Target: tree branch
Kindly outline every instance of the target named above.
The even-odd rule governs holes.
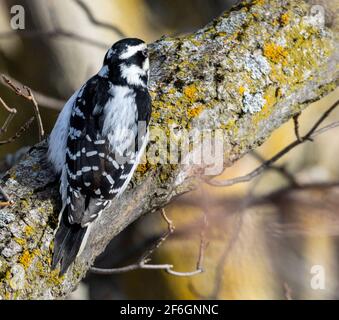
[[[180,272],[173,270],[173,265],[167,264],[148,264],[150,257],[156,249],[160,247],[174,231],[175,229],[173,222],[167,217],[164,209],[162,209],[162,218],[166,221],[168,230],[157,242],[154,246],[145,253],[140,259],[138,263],[119,268],[105,269],[93,267],[89,270],[95,274],[108,275],[120,273],[123,273],[140,269],[159,270],[164,270],[168,273],[175,276],[184,277],[193,276],[203,272],[203,261],[206,244],[205,235],[207,223],[207,217],[204,212],[204,222],[203,227],[201,231],[200,238],[199,254],[198,257],[196,270],[189,272]]]
[[[248,174],[243,176],[232,179],[224,180],[225,181],[216,180],[206,181],[209,185],[222,187],[231,186],[240,183],[248,182],[252,180],[256,177],[263,173],[267,168],[272,168],[272,165],[288,153],[293,149],[299,145],[304,143],[310,141],[318,135],[336,127],[339,126],[338,122],[333,123],[325,127],[318,130],[319,127],[325,120],[334,110],[339,104],[339,100],[333,104],[320,118],[309,131],[305,136],[301,137],[296,133],[297,139],[291,143],[286,147],[280,151],[274,156],[270,159],[266,161],[260,166]],[[297,129],[294,130],[297,132]]]
[[[245,1],[195,33],[178,38],[165,37],[150,45],[151,67],[150,89],[153,101],[151,131],[163,129],[165,138],[182,131],[193,129],[197,132],[205,130],[222,131],[223,167],[228,167],[238,159],[264,142],[274,130],[303,110],[308,105],[335,89],[338,79],[338,66],[337,34],[335,30],[323,25],[318,18],[310,15],[310,5],[302,0],[289,1],[266,0],[262,1]],[[176,163],[153,163],[150,156],[147,162],[139,166],[135,174],[130,188],[105,211],[91,230],[86,247],[75,263],[62,278],[57,271],[50,271],[53,234],[57,224],[57,216],[60,206],[57,182],[45,157],[47,145],[43,142],[31,149],[26,158],[6,173],[2,183],[4,190],[14,202],[13,206],[2,209],[0,216],[0,270],[0,296],[4,298],[20,298],[25,299],[40,298],[51,299],[63,297],[70,293],[88,271],[96,256],[102,252],[111,239],[142,215],[164,207],[173,197],[193,189],[209,167],[207,161],[196,164],[182,162]],[[151,137],[147,153],[153,155],[158,141]],[[199,148],[199,144],[192,148],[183,160],[191,159]],[[162,140],[160,146],[166,146],[170,142]]]
[[[43,126],[40,113],[38,104],[31,89],[27,86],[23,86],[23,89],[27,92],[23,92],[21,88],[13,83],[9,78],[3,75],[2,74],[2,78],[7,85],[19,96],[23,97],[24,98],[32,103],[35,116],[38,125],[39,133],[39,142],[41,142],[43,138],[45,133],[44,132]]]

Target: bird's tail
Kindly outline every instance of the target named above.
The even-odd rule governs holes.
[[[81,227],[81,224],[70,224],[68,220],[68,206],[66,206],[60,214],[61,215],[59,224],[54,240],[54,250],[52,262],[52,269],[55,269],[60,261],[60,275],[62,275],[66,272],[68,268],[75,259],[80,249],[81,245],[84,240],[87,229],[87,227]]]

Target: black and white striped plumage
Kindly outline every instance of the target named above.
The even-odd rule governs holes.
[[[87,81],[68,101],[61,112],[50,136],[48,156],[53,165],[56,172],[61,174],[60,182],[60,191],[62,198],[63,208],[60,214],[59,225],[55,236],[52,268],[56,267],[60,261],[60,273],[63,274],[81,250],[88,235],[91,224],[110,203],[113,198],[120,195],[126,188],[140,159],[147,142],[148,125],[151,113],[151,100],[147,88],[149,72],[149,63],[146,44],[142,40],[136,39],[123,39],[114,44],[106,54],[103,66],[99,73]]]

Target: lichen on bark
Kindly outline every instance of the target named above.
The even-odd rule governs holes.
[[[224,165],[228,166],[252,149],[263,143],[274,130],[313,101],[334,90],[338,80],[338,62],[337,33],[321,23],[319,19],[310,16],[310,6],[304,1],[257,0],[243,2],[195,33],[177,38],[165,37],[150,45],[151,63],[151,78],[150,89],[153,100],[151,129],[162,128],[168,137],[172,130],[211,129],[222,129],[224,148]],[[143,214],[160,208],[169,202],[173,196],[187,191],[194,186],[204,165],[154,164],[149,161],[139,166],[130,188],[104,212],[99,221],[94,225],[85,250],[63,277],[59,277],[57,271],[51,272],[50,265],[53,246],[53,234],[60,205],[57,182],[45,158],[46,141],[32,148],[25,158],[5,175],[2,185],[15,204],[0,211],[0,297],[4,299],[48,299],[61,298],[70,293],[85,274],[96,256],[103,251],[108,242],[128,225]]]

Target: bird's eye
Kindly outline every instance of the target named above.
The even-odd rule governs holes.
[[[148,57],[148,50],[146,49],[145,48],[142,52],[142,54],[145,58]]]

